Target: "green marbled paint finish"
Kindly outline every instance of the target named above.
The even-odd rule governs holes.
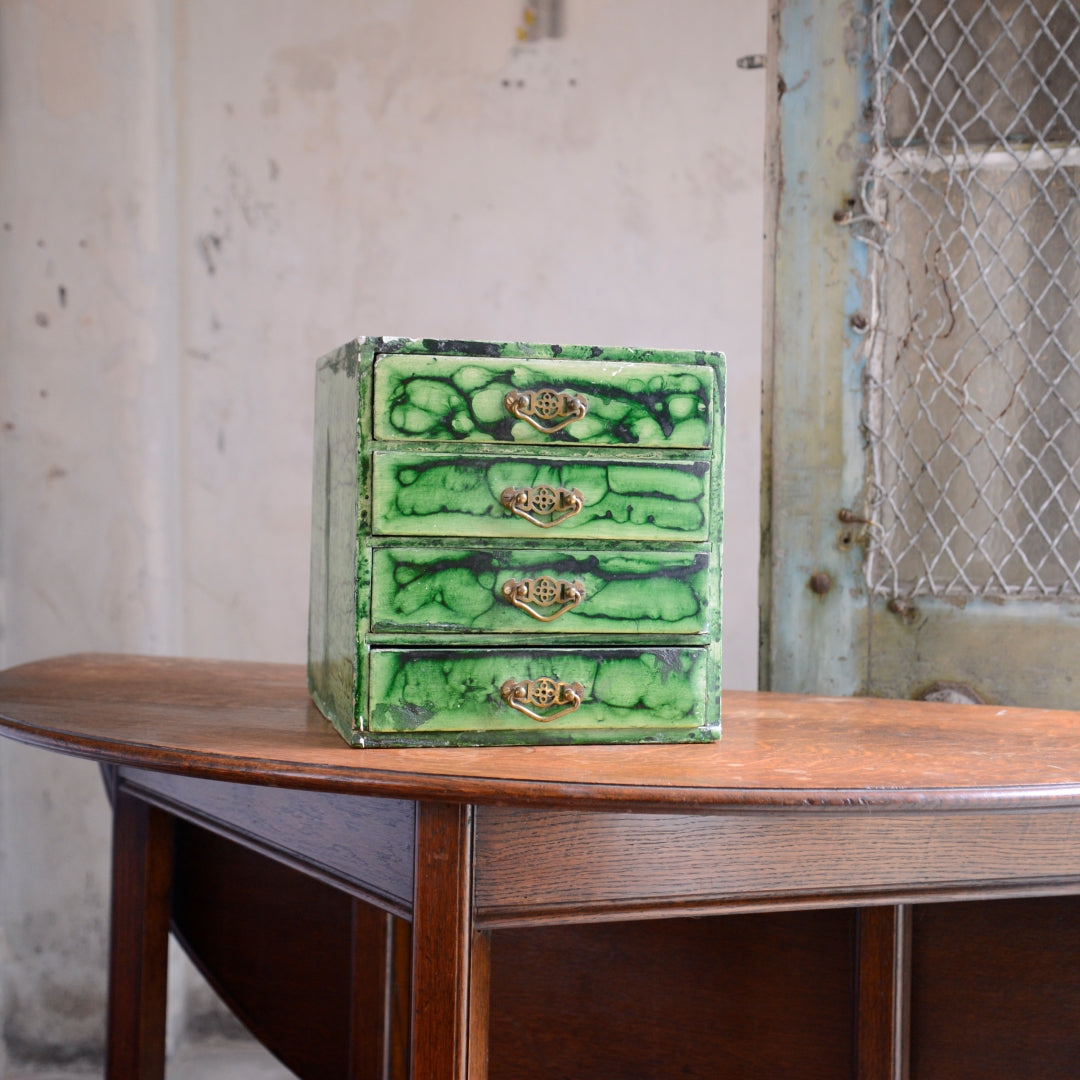
[[[370,657],[371,732],[518,731],[528,736],[541,731],[656,728],[677,729],[702,728],[708,715],[707,651],[701,648],[680,649],[535,650],[412,651],[373,650]],[[544,677],[579,683],[586,689],[579,709],[543,724],[507,706],[499,691],[506,679],[536,679]]]
[[[510,363],[503,359],[391,355],[378,358],[375,374],[375,437],[381,440],[478,441],[536,444],[563,443],[594,445],[705,448],[710,446],[715,376],[711,367],[705,365],[553,360],[520,360]],[[533,391],[545,388],[583,394],[589,403],[586,415],[554,433],[542,432],[507,412],[504,401],[508,391]]]
[[[704,634],[708,626],[709,552],[536,550],[426,548],[377,548],[372,553],[371,625],[373,631],[464,632],[551,634]],[[585,584],[585,599],[550,623],[539,621],[506,600],[501,589],[507,580],[534,579],[543,576]],[[545,615],[556,609],[533,606]]]
[[[422,729],[416,732],[375,732],[344,734],[350,745],[360,748],[464,747],[543,745],[658,744],[704,743],[717,741],[720,736],[720,726],[693,728],[667,728],[648,725],[645,717],[646,726],[638,728],[610,727],[586,728],[554,728],[550,725],[538,725],[539,730],[532,732],[496,729],[455,731],[437,731]]]
[[[705,460],[688,462],[631,460],[607,461],[480,455],[474,456],[377,452],[373,456],[372,531],[379,535],[424,536],[428,535],[603,539],[632,539],[654,541],[704,541],[707,536],[709,501],[709,463]],[[582,511],[546,530],[517,516],[501,504],[501,493],[508,488],[531,488],[541,485],[581,490],[585,500]]]
[[[720,354],[363,337],[318,362],[308,670],[312,697],[351,746],[437,746],[560,743],[696,742],[719,737],[721,648],[720,608],[723,507],[724,360]],[[554,389],[586,392],[551,373],[585,366],[601,385],[622,365],[628,380],[647,374],[651,364],[706,380],[710,429],[699,447],[675,445],[677,423],[694,419],[689,402],[666,398],[664,408],[675,423],[656,421],[661,437],[646,424],[582,438],[570,425],[566,435],[528,435],[512,424],[505,443],[498,432],[431,434],[430,419],[412,416],[408,433],[388,430],[390,399],[376,405],[376,370],[389,358],[423,367],[416,375],[447,377],[452,357],[497,379],[524,368],[535,368]],[[407,548],[412,571],[427,555],[448,560],[487,551],[495,561],[508,552],[524,568],[529,561],[576,560],[670,556],[674,568],[681,559],[708,555],[704,581],[672,571],[687,592],[651,592],[645,616],[631,633],[624,628],[643,598],[626,591],[613,562],[599,561],[591,594],[604,599],[602,634],[583,612],[567,612],[574,629],[529,620],[529,631],[488,628],[490,603],[446,584],[455,568],[446,561],[435,593],[420,596],[418,608],[386,606],[397,589],[370,580],[383,551]],[[502,699],[492,670],[481,694],[478,673],[500,654],[521,661],[507,678],[569,677],[588,684],[588,702],[566,717],[544,725],[514,712]],[[501,504],[502,490],[540,485],[581,488],[587,510],[546,531],[516,517]],[[477,711],[475,725],[446,700],[424,718],[415,680],[439,667]],[[372,708],[397,707],[405,727],[373,730]],[[549,670],[551,660],[571,665],[565,673]],[[677,439],[692,443],[692,427],[683,427]],[[445,626],[432,604],[450,610]],[[493,561],[490,573],[510,572]],[[437,413],[432,398],[421,411]],[[704,632],[689,633],[704,617]],[[689,592],[699,610],[690,613]]]
[[[359,339],[374,346],[374,351],[380,355],[443,355],[455,357],[479,357],[511,359],[541,359],[614,361],[629,363],[706,364],[723,367],[723,354],[709,351],[682,351],[620,347],[608,347],[520,342],[488,342],[454,339],[385,337],[370,338]]]

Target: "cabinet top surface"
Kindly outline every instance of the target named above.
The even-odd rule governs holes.
[[[950,810],[1080,805],[1080,713],[1030,709],[730,691],[724,693],[721,741],[700,745],[546,746],[436,749],[350,749],[308,699],[303,666],[90,654],[39,661],[0,672],[0,732],[26,743],[101,761],[224,780],[372,795],[521,805],[692,812],[743,809],[812,810]]]

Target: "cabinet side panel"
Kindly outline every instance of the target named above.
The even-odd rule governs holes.
[[[347,738],[353,727],[356,677],[356,601],[358,454],[358,397],[360,346],[354,342],[318,361],[316,385],[308,653],[308,679],[311,692],[320,708]]]
[[[723,626],[722,612],[723,598],[725,486],[726,452],[726,357],[722,354],[713,354],[711,360],[716,379],[716,400],[713,407],[712,460],[712,476],[710,488],[710,539],[713,550],[710,572],[713,576],[710,588],[713,599],[713,616],[710,621],[711,651],[714,663],[712,671],[713,681],[710,687],[711,700],[719,718],[722,664]]]

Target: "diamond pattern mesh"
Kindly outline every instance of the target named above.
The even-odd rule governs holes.
[[[874,592],[890,595],[1080,597],[1080,41],[1080,5],[1062,0],[875,0],[871,22],[873,41],[872,157],[865,166],[858,234],[872,248],[872,307],[869,331],[865,423],[871,469],[869,583]]]

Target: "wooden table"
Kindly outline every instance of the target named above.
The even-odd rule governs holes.
[[[1080,1063],[1080,716],[1062,712],[731,692],[726,694],[719,745],[388,750],[349,750],[308,702],[301,667],[112,656],[77,656],[25,665],[0,674],[0,725],[8,737],[104,763],[115,805],[108,1077],[162,1076],[168,925],[249,1026],[301,1076],[422,1078],[575,1077],[1076,1077]]]

